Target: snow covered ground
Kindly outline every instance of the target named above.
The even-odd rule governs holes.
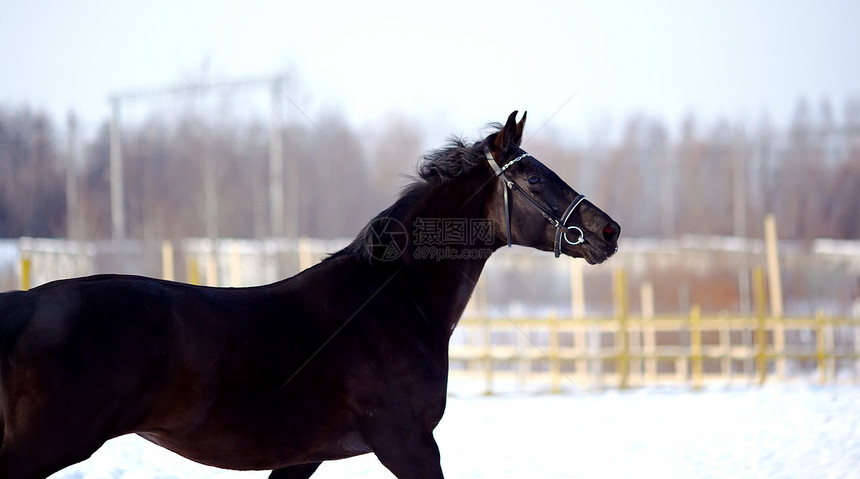
[[[713,389],[698,393],[681,390],[650,389],[627,392],[584,393],[555,396],[451,397],[446,414],[436,431],[446,478],[629,478],[860,478],[860,388],[840,386],[817,387],[796,385],[743,389]],[[56,473],[51,479],[209,479],[265,478],[268,472],[233,472],[198,465],[155,446],[133,435],[111,440],[89,460]],[[346,460],[324,463],[313,478],[393,478],[371,454]]]

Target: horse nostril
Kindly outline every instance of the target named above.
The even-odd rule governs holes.
[[[618,237],[619,232],[617,226],[616,228],[613,224],[609,224],[604,227],[603,232],[603,237],[605,241],[612,243],[616,241]]]

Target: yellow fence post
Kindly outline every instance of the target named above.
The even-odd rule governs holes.
[[[303,271],[313,266],[312,247],[311,239],[303,236],[298,239],[298,263],[299,271]]]
[[[588,330],[584,321],[585,317],[584,280],[583,260],[576,258],[570,258],[569,266],[571,297],[571,317],[575,322],[575,326],[573,334],[576,359],[574,360],[575,366],[575,373],[584,384],[588,379],[589,373],[588,344]]]
[[[490,322],[488,316],[486,314],[482,315],[480,325],[481,325],[483,340],[483,358],[485,378],[485,388],[484,395],[488,396],[493,394],[493,367],[494,367],[491,349],[492,346]]]
[[[767,366],[766,349],[767,343],[765,323],[765,308],[766,300],[765,296],[764,273],[761,267],[754,269],[754,279],[753,284],[756,307],[756,329],[755,333],[756,353],[756,366],[758,369],[758,384],[763,385],[766,379],[767,371]]]
[[[195,285],[199,285],[200,283],[199,270],[197,262],[194,258],[188,260],[188,283]]]
[[[854,335],[854,346],[852,349],[852,353],[854,361],[855,367],[855,371],[860,371],[860,352],[860,321],[856,320],[852,323],[852,327]]]
[[[623,270],[616,270],[614,276],[614,285],[613,289],[614,293],[618,326],[616,341],[617,347],[617,368],[619,376],[619,389],[625,389],[629,388],[629,356],[630,356],[627,318],[628,314],[628,301],[626,289],[626,279]]]
[[[703,366],[702,343],[701,318],[701,310],[699,304],[692,304],[690,311],[690,345],[691,367],[691,377],[693,388],[695,391],[701,390],[703,383]]]
[[[816,355],[817,367],[819,374],[819,384],[825,384],[827,380],[826,342],[824,335],[825,333],[823,312],[819,310],[816,314]]]
[[[654,290],[653,283],[647,281],[641,285],[640,291],[641,301],[641,323],[640,331],[642,335],[641,346],[641,351],[643,358],[640,362],[644,370],[643,377],[643,382],[648,383],[657,383],[656,332],[654,322],[655,311]]]
[[[549,348],[550,370],[550,392],[554,394],[561,392],[561,379],[562,375],[560,353],[559,328],[559,323],[556,311],[551,311],[549,315]]]
[[[242,274],[241,253],[238,245],[236,241],[230,243],[229,252],[229,268],[230,286],[235,287],[240,287],[242,284]]]
[[[768,271],[768,283],[770,295],[771,315],[776,318],[781,318],[783,314],[783,300],[780,267],[778,257],[778,245],[776,221],[774,214],[766,214],[764,221],[764,228],[766,259]]]
[[[205,269],[206,285],[214,287],[219,285],[219,279],[217,255],[217,246],[213,243],[211,250],[206,256],[205,265]]]
[[[163,241],[161,250],[162,254],[162,278],[169,281],[173,281],[175,279],[174,268],[174,249],[172,243],[167,240]]]
[[[834,320],[831,316],[830,318],[825,318],[824,323],[824,330],[825,332],[823,336],[825,340],[825,358],[828,370],[830,372],[829,376],[833,382],[837,380],[836,360],[835,351],[835,343],[834,345],[835,335],[834,327],[835,325]]]
[[[23,256],[20,261],[21,268],[20,285],[21,290],[25,291],[30,289],[31,281],[31,273],[32,263],[30,259]]]
[[[772,317],[772,334],[773,340],[772,357],[774,355],[775,371],[778,381],[785,381],[787,377],[787,359],[786,350],[785,333],[786,325],[784,316]]]

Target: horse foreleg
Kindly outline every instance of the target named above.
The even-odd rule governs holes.
[[[22,437],[11,441],[7,438],[0,450],[0,478],[7,479],[42,479],[66,467],[89,458],[91,454],[97,450],[102,443],[101,441],[90,443],[70,445],[68,448],[56,447],[48,441],[38,438]],[[58,423],[55,428],[59,429],[64,426]]]
[[[107,440],[114,436],[108,432],[111,428],[102,422],[87,415],[70,413],[70,411],[79,411],[83,409],[74,397],[50,397],[46,399],[33,398],[26,395],[18,395],[15,402],[8,402],[4,405],[3,440],[0,450],[0,479],[43,479],[65,467],[87,459]]]
[[[371,447],[381,463],[399,479],[443,479],[438,447],[431,431],[422,431],[410,428],[399,427],[396,431],[380,432],[367,442],[372,442]]]
[[[311,463],[309,464],[305,464],[287,467],[279,469],[273,470],[268,479],[308,479],[314,473],[321,463]]]

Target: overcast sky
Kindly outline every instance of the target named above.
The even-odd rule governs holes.
[[[398,112],[454,133],[475,134],[487,121],[502,121],[512,109],[529,110],[530,126],[536,128],[551,118],[554,131],[581,132],[594,124],[619,122],[632,112],[644,112],[676,125],[688,111],[709,122],[721,117],[755,124],[765,111],[778,123],[787,119],[801,95],[816,105],[825,96],[833,102],[838,120],[843,99],[860,94],[860,1],[641,1],[475,2],[436,0],[422,2],[288,1],[22,1],[0,0],[0,106],[13,107],[23,104],[48,111],[58,122],[73,108],[85,124],[94,125],[109,115],[108,96],[112,92],[171,84],[198,75],[206,63],[211,78],[226,79],[289,72],[294,82],[287,92],[310,117],[327,110],[339,111],[358,127]],[[301,119],[292,104],[286,113]]]

